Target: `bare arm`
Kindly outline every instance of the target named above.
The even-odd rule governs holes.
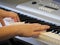
[[[13,25],[9,26],[4,26],[0,28],[0,41],[3,40],[4,40],[8,39],[17,35],[19,36],[30,37],[39,35],[41,31],[49,29],[50,27],[46,25],[34,24],[21,24],[17,25]]]
[[[10,38],[16,36],[16,31],[15,27],[11,26],[2,26],[4,27],[0,27],[0,41],[2,41]]]

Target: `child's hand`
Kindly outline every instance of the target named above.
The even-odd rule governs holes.
[[[26,24],[16,25],[17,30],[16,34],[17,32],[17,35],[28,37],[33,36],[37,36],[41,33],[39,32],[46,30],[50,28],[50,26],[46,25],[36,24],[38,23],[34,24]]]
[[[4,24],[5,26],[3,19],[4,18],[9,17],[13,19],[14,19],[15,22],[19,22],[20,21],[18,15],[17,14],[13,12],[7,11],[0,9],[0,21],[4,27]]]

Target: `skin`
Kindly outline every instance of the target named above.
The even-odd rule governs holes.
[[[18,15],[16,13],[7,11],[0,9],[0,21],[3,26],[4,27],[0,27],[0,41],[1,41],[11,38],[15,36],[20,36],[27,37],[38,36],[40,33],[41,32],[50,28],[51,27],[47,25],[43,25],[36,23],[31,23],[33,24],[29,23],[20,24],[16,25],[18,24],[15,25],[5,26],[3,19],[3,18],[8,17],[12,17],[10,18],[14,19],[15,22],[19,22],[20,21]]]

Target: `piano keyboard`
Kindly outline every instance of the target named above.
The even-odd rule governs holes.
[[[41,39],[43,43],[44,42],[48,44],[49,45],[60,45],[60,26],[58,26],[54,24],[44,21],[33,18],[35,17],[30,17],[20,13],[17,13],[20,18],[21,22],[30,23],[39,23],[45,25],[43,24],[51,26],[51,28],[45,32],[41,32],[41,33],[38,38],[35,38],[39,41],[41,41]],[[0,9],[5,9],[3,10],[12,11],[4,8],[2,8],[0,7]]]
[[[58,26],[54,24],[49,23],[41,20],[33,19],[35,18],[24,16],[23,14],[19,16],[21,16],[21,21],[25,21],[25,23],[39,23],[44,25],[44,24],[52,26],[51,27],[51,28],[45,32],[41,32],[41,33],[37,39],[39,40],[37,41],[41,40],[47,42],[47,44],[54,45],[60,45],[60,26]]]
[[[46,41],[44,42],[46,43],[47,42],[48,45],[50,42],[50,45],[60,45],[60,36],[57,34],[55,34],[51,32],[41,32],[41,33],[37,39],[40,40]]]

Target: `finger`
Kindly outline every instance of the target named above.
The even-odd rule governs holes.
[[[5,26],[5,24],[3,20],[1,20],[2,27],[3,26]]]
[[[9,17],[13,18],[16,22],[19,21],[20,21],[18,15],[17,14],[13,12],[7,11],[0,9],[0,14],[3,18],[8,17]]]
[[[17,18],[11,18],[15,21],[13,22],[17,22]]]
[[[37,32],[49,29],[51,27],[46,25],[45,25],[41,25],[36,27],[35,28],[34,32]]]
[[[33,37],[38,37],[40,34],[40,32],[34,32],[33,35]]]
[[[8,12],[8,11],[1,9],[0,10],[0,14],[3,18],[9,15]]]
[[[5,26],[5,24],[3,20],[3,17],[0,16],[0,24],[1,22],[2,26]]]
[[[50,26],[46,25],[41,25],[40,30],[46,30],[50,28]]]
[[[3,25],[1,26],[5,26],[5,24],[2,17],[0,17],[0,23]]]
[[[14,19],[15,22],[19,22],[20,20],[18,16],[15,12],[8,12],[11,14],[9,14],[12,19]]]
[[[20,19],[17,15],[17,21],[20,22]]]
[[[35,26],[40,26],[42,25],[38,23],[31,23],[34,25],[35,24]]]
[[[20,22],[20,20],[18,16],[13,18],[15,22]]]
[[[46,30],[50,28],[50,26],[46,25],[40,25],[40,27],[36,27],[40,30]]]
[[[39,32],[44,30],[34,30],[34,32]]]

